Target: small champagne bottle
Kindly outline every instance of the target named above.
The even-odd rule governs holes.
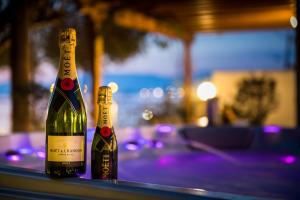
[[[118,147],[116,137],[112,123],[112,115],[111,111],[112,97],[112,93],[111,88],[106,86],[99,87],[98,95],[99,115],[97,125],[94,136],[92,144],[91,153],[91,171],[93,179],[112,180],[117,180],[118,170]]]

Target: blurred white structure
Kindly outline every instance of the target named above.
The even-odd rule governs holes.
[[[271,71],[215,71],[213,75],[211,80],[215,85],[218,91],[219,105],[222,110],[224,104],[232,104],[238,88],[238,82],[244,78],[248,77],[252,74],[256,75],[260,75],[264,74],[268,77],[273,78],[276,82],[276,92],[278,104],[276,109],[270,113],[266,121],[266,124],[273,124],[280,125],[286,127],[296,127],[296,78],[294,70],[273,70]]]

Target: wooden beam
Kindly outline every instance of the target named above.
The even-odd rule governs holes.
[[[109,11],[110,4],[104,2],[100,2],[93,5],[86,5],[80,9],[80,13],[81,13],[84,15],[88,15],[92,20],[93,21],[96,28],[100,28],[102,23],[105,18],[106,20],[107,14],[108,9]],[[99,30],[96,30],[96,32],[99,32]]]
[[[98,89],[102,82],[102,75],[104,48],[104,44],[102,35],[97,34],[94,38],[94,47],[93,66],[92,71],[93,95],[93,109],[92,113],[93,113],[94,126],[96,126],[98,118],[98,106],[97,102],[98,94]]]
[[[169,37],[179,39],[188,40],[191,38],[191,34],[189,34],[181,27],[177,24],[171,24],[154,18],[138,12],[129,10],[122,10],[117,12],[116,12],[114,16],[114,22],[119,25],[125,27],[147,32],[157,33],[165,35]]]
[[[91,113],[93,117],[93,125],[95,126],[97,125],[98,115],[98,106],[97,102],[98,94],[98,89],[100,85],[101,87],[102,81],[102,70],[103,66],[104,48],[104,43],[102,34],[100,32],[103,20],[105,20],[107,16],[107,12],[109,8],[109,4],[102,2],[96,3],[98,4],[85,6],[79,11],[83,14],[89,16],[92,28],[91,29],[93,37],[92,39],[93,41],[93,51],[92,70],[91,68],[92,74],[92,104]]]
[[[192,104],[192,73],[191,56],[191,52],[192,40],[185,40],[184,43],[184,94],[183,103],[182,101],[185,111],[185,119],[186,123],[192,123],[193,121],[193,114],[192,109],[193,111]]]
[[[30,131],[31,127],[30,121],[31,117],[31,113],[29,107],[30,104],[29,99],[29,88],[31,80],[30,73],[31,75],[30,64],[30,56],[28,31],[29,23],[29,14],[28,1],[19,1],[15,0],[11,2],[18,8],[13,12],[11,27],[11,36],[10,61],[12,76],[11,80],[12,90],[12,132]]]

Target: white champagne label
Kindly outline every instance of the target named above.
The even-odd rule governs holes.
[[[59,162],[69,162],[84,161],[84,136],[48,136],[48,153],[47,151],[48,157],[48,161]]]

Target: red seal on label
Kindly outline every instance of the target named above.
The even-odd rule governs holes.
[[[72,79],[70,78],[66,78],[62,80],[60,86],[61,84],[61,88],[64,90],[72,90],[74,87],[74,83]]]
[[[104,137],[109,137],[111,134],[111,129],[108,127],[102,127],[100,131],[100,134]]]

